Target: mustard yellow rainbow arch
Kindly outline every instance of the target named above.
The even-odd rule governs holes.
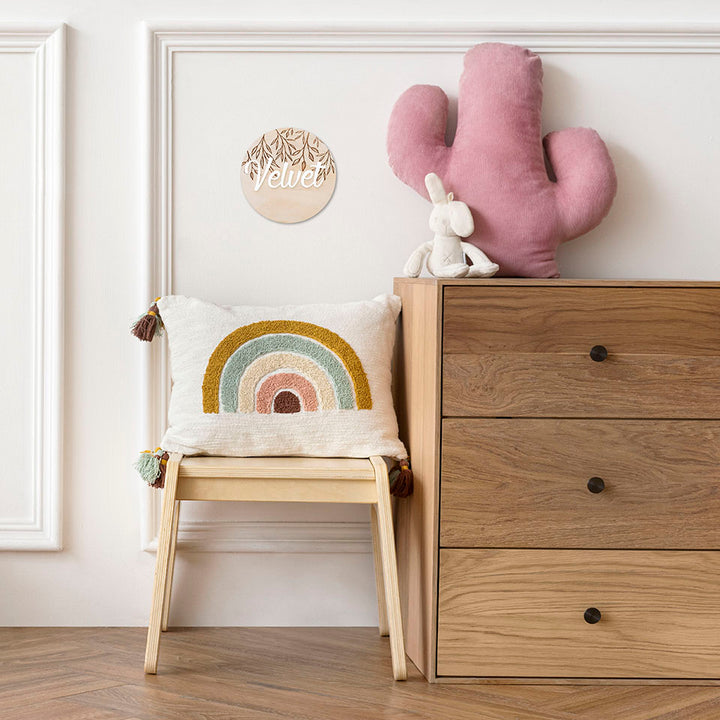
[[[204,376],[202,388],[204,413],[220,413],[220,383],[223,369],[230,358],[242,345],[265,335],[296,335],[313,340],[329,350],[342,362],[353,384],[357,410],[372,408],[372,399],[369,384],[363,366],[352,347],[339,335],[323,327],[307,322],[287,320],[262,321],[243,326],[230,333],[218,344],[209,359]]]

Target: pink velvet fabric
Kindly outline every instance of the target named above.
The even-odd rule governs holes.
[[[459,90],[457,131],[452,147],[445,144],[448,100],[442,89],[428,85],[412,86],[398,99],[391,114],[387,140],[390,165],[399,178],[426,198],[425,175],[431,171],[440,175],[446,189],[471,208],[476,230],[468,239],[501,266],[497,276],[530,277],[557,277],[556,250],[559,244],[582,235],[598,225],[609,210],[616,192],[616,175],[607,148],[595,130],[584,128],[573,128],[549,133],[543,140],[541,130],[542,84],[543,69],[540,57],[526,49],[508,44],[484,43],[466,52]],[[545,153],[554,178],[547,174]]]

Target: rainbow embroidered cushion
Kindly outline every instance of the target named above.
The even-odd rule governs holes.
[[[183,296],[160,297],[147,314],[136,323],[132,333],[148,341],[164,326],[168,336],[173,384],[169,412],[169,426],[156,453],[145,453],[141,473],[153,484],[162,483],[164,453],[177,452],[187,455],[368,457],[377,454],[401,460],[408,456],[400,439],[391,394],[391,363],[400,299],[395,296],[381,296],[366,302],[278,307],[226,307]]]

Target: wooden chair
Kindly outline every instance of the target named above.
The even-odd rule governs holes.
[[[398,581],[387,468],[383,459],[377,456],[364,459],[336,458],[262,458],[184,457],[180,454],[171,454],[167,465],[152,602],[145,657],[145,673],[154,675],[157,671],[161,631],[167,630],[177,537],[180,502],[184,500],[316,502],[366,503],[370,505],[380,635],[389,635],[394,679],[403,681],[407,676],[398,587]]]

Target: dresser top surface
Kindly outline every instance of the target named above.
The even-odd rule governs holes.
[[[475,286],[484,287],[489,286],[550,287],[647,287],[720,288],[720,281],[673,280],[625,279],[593,279],[559,278],[546,279],[524,278],[467,278],[449,279],[430,277],[415,278],[397,277],[393,280],[397,284],[416,284],[431,285],[440,287],[451,286]]]

